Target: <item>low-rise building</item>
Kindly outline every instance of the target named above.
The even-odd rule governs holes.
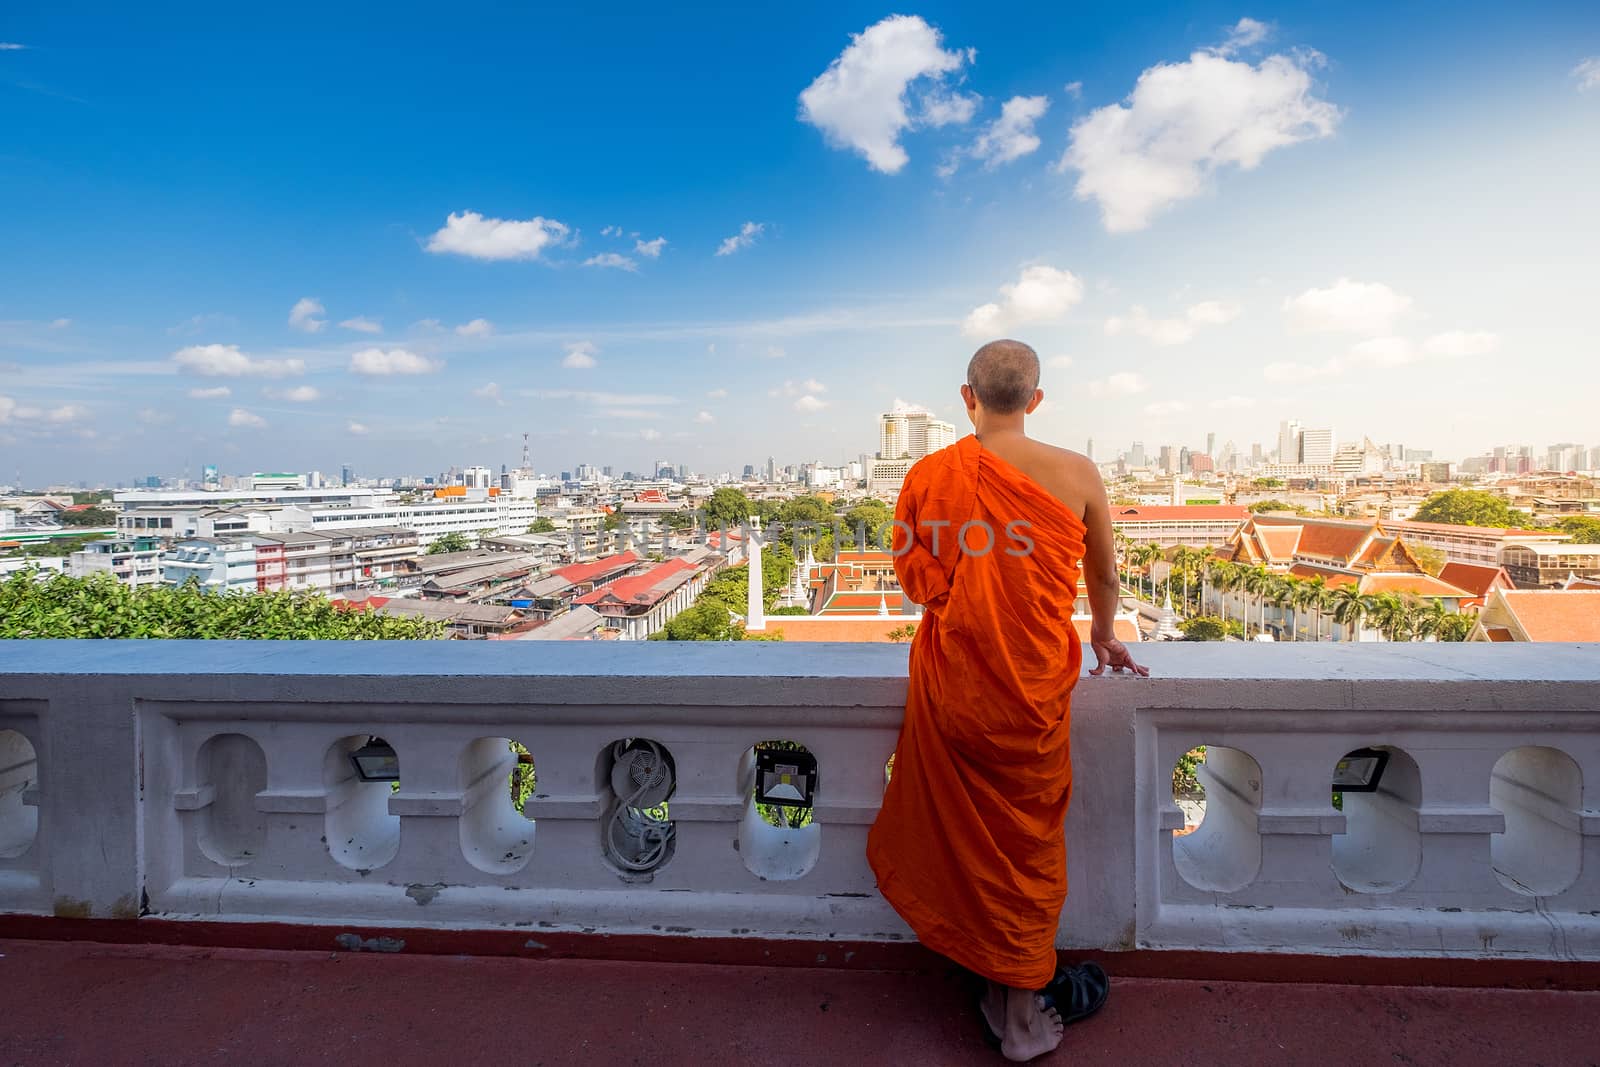
[[[1508,545],[1500,552],[1500,563],[1519,589],[1558,588],[1570,576],[1585,577],[1600,577],[1600,544],[1533,543]]]
[[[574,607],[587,607],[600,614],[609,628],[618,630],[623,640],[643,640],[692,604],[704,588],[707,573],[705,569],[680,559],[670,559],[634,574],[615,579],[575,598]]]
[[[1480,614],[1469,640],[1493,642],[1600,642],[1600,590],[1556,589],[1534,590],[1494,590]]]
[[[1208,545],[1220,547],[1227,544],[1237,529],[1251,514],[1244,505],[1164,505],[1160,506],[1111,507],[1112,526],[1135,544],[1155,544],[1164,548],[1179,545],[1199,546]]]
[[[134,588],[159,585],[162,581],[161,560],[164,549],[160,538],[146,537],[118,538],[86,544],[68,557],[66,572],[73,577],[85,577],[96,574],[109,574],[121,583]]]
[[[161,555],[161,584],[179,586],[194,580],[203,590],[210,592],[253,592],[257,590],[256,546],[248,541],[197,537],[179,541]]]

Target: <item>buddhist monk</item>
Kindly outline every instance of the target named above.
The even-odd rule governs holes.
[[[912,466],[897,502],[893,551],[902,589],[925,610],[911,647],[907,708],[883,805],[869,836],[868,855],[882,893],[926,945],[987,980],[979,1002],[989,1040],[1011,1061],[1026,1061],[1058,1047],[1066,1024],[1097,1011],[1109,993],[1109,980],[1095,963],[1058,969],[1054,942],[1067,887],[1063,827],[1072,785],[1069,738],[1070,698],[1084,658],[1071,616],[1080,572],[1085,576],[1093,618],[1090,641],[1097,665],[1089,672],[1146,675],[1112,629],[1120,594],[1109,509],[1099,471],[1088,457],[1030,439],[1023,421],[1043,401],[1038,355],[1026,344],[1005,339],[985,345],[972,357],[960,392],[975,432]]]

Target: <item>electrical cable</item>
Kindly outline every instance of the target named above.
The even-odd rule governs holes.
[[[659,746],[653,741],[639,738],[639,744],[647,747],[653,763],[627,798],[618,798],[613,808],[609,827],[604,839],[605,851],[612,862],[627,871],[642,872],[654,869],[664,858],[667,847],[675,835],[675,827],[670,820],[661,820],[635,807],[646,794],[666,786],[669,796],[671,788],[671,773]],[[633,762],[646,751],[646,747],[630,748],[627,741],[617,741],[613,747],[614,766],[626,757],[629,761],[629,778],[633,778]],[[641,851],[634,857],[624,856],[618,843],[618,830],[623,836],[633,838],[641,842]]]

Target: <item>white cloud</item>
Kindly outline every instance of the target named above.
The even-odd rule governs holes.
[[[477,318],[469,322],[458,325],[453,329],[456,334],[463,337],[486,337],[491,335],[494,331],[493,325],[487,319]]]
[[[362,350],[352,355],[349,368],[353,374],[372,377],[428,374],[441,368],[440,363],[404,349],[385,350],[375,347]]]
[[[1070,272],[1040,264],[1023,268],[1017,281],[1000,286],[1000,301],[986,304],[974,309],[964,320],[963,332],[972,337],[988,336],[1002,333],[1019,324],[1058,320],[1082,300],[1084,289],[1082,281]]]
[[[1208,407],[1217,410],[1236,410],[1254,407],[1256,403],[1255,398],[1236,394],[1210,401]]]
[[[1046,361],[1046,366],[1056,369],[1065,369],[1071,367],[1074,361],[1072,356],[1068,355],[1058,355],[1050,358]]]
[[[650,241],[636,240],[634,245],[636,253],[647,258],[656,259],[660,257],[661,253],[668,242],[665,237],[658,236]]]
[[[631,408],[603,408],[595,413],[600,417],[623,420],[654,420],[662,417],[661,412],[643,409]]]
[[[476,389],[472,390],[472,396],[487,400],[498,406],[504,406],[504,400],[501,388],[496,382],[490,382],[485,385]]]
[[[151,408],[143,408],[137,414],[138,421],[145,425],[155,426],[169,424],[176,420],[172,413],[159,411]]]
[[[821,129],[830,145],[859,152],[873,169],[890,175],[901,170],[910,158],[898,142],[902,132],[918,124],[935,125],[971,120],[970,98],[947,92],[945,78],[972,60],[973,52],[943,50],[940,33],[918,16],[893,15],[852,36],[851,44],[800,94],[801,120]],[[907,99],[913,84],[926,79],[929,88],[923,95],[916,119],[908,112]]]
[[[1088,387],[1090,395],[1097,398],[1107,398],[1131,396],[1146,390],[1147,386],[1140,374],[1129,372],[1119,372],[1102,379],[1090,381]]]
[[[708,397],[714,399],[725,399],[729,394],[725,388],[712,389],[707,394]]]
[[[443,328],[441,321],[436,318],[424,318],[412,324],[412,328],[422,332],[435,333],[441,331]]]
[[[444,227],[432,234],[426,247],[429,252],[457,254],[488,261],[537,259],[546,248],[561,245],[570,235],[570,228],[555,220],[536,216],[527,220],[509,220],[485,217],[477,212],[467,211],[459,214],[451,212]]]
[[[1350,357],[1358,363],[1381,367],[1392,367],[1406,365],[1416,360],[1417,354],[1411,342],[1403,337],[1393,336],[1386,336],[1366,340],[1353,345],[1350,351]]]
[[[804,413],[815,413],[827,407],[827,402],[815,396],[807,394],[802,396],[795,400],[793,406],[795,410]]]
[[[984,129],[971,147],[972,157],[982,161],[986,169],[992,169],[1031,153],[1039,148],[1041,141],[1034,131],[1034,124],[1048,110],[1048,100],[1044,95],[1027,97],[1017,95],[1004,103],[1000,117]]]
[[[188,391],[188,397],[194,399],[219,399],[231,397],[231,388],[227,386],[218,386],[207,388],[193,388]]]
[[[284,390],[266,389],[265,393],[269,398],[296,403],[309,403],[320,399],[321,393],[316,387],[304,385]]]
[[[1142,306],[1134,306],[1127,316],[1108,319],[1104,326],[1105,333],[1114,336],[1127,331],[1161,346],[1181,345],[1191,341],[1201,326],[1226,324],[1239,315],[1238,307],[1208,300],[1190,306],[1180,318],[1160,319],[1152,318]]]
[[[303,297],[294,304],[288,318],[288,323],[291,328],[309,333],[320,332],[326,325],[326,320],[315,316],[325,314],[325,308],[316,298]]]
[[[660,439],[662,435],[660,431],[654,428],[645,428],[640,431],[640,437],[645,440],[652,441]]]
[[[1076,100],[1081,99],[1083,91],[1083,85],[1082,81],[1073,81],[1063,86],[1063,92],[1068,96]]]
[[[1211,52],[1195,52],[1187,61],[1154,66],[1142,72],[1128,100],[1096,109],[1073,125],[1068,148],[1058,162],[1058,170],[1077,170],[1076,197],[1097,202],[1105,229],[1113,233],[1140,230],[1170,205],[1202,194],[1214,173],[1229,166],[1253,170],[1271,150],[1332,135],[1342,116],[1337,107],[1315,96],[1309,69],[1318,59],[1314,53],[1271,56],[1254,65]]]
[[[801,383],[800,388],[807,392],[814,393],[827,392],[827,386],[814,378],[810,378]]]
[[[531,389],[522,391],[522,395],[542,400],[566,400],[595,405],[629,407],[671,405],[680,402],[677,397],[666,394],[630,394],[599,391],[588,391],[564,389]]]
[[[1143,410],[1146,415],[1154,417],[1163,417],[1188,411],[1191,407],[1187,402],[1178,400],[1170,400],[1151,403],[1146,405]]]
[[[583,261],[583,266],[592,266],[604,268],[612,268],[632,272],[637,270],[637,263],[629,257],[616,253],[609,252],[594,255]]]
[[[1431,357],[1462,358],[1489,354],[1498,348],[1500,339],[1496,334],[1485,331],[1462,331],[1458,330],[1437,334],[1424,341],[1421,347],[1422,354]]]
[[[565,346],[566,354],[562,361],[562,367],[574,369],[584,369],[593,368],[596,364],[595,356],[599,350],[592,342],[586,341],[570,342]]]
[[[1297,296],[1285,299],[1283,307],[1292,329],[1315,332],[1345,332],[1375,336],[1390,333],[1396,319],[1410,307],[1412,300],[1381,283],[1360,283],[1341,276],[1330,288],[1309,289]]]
[[[1277,361],[1263,366],[1263,376],[1267,381],[1280,384],[1291,384],[1315,380],[1336,375],[1344,370],[1343,364],[1337,360],[1331,360],[1325,363],[1317,365],[1298,363],[1290,361]]]
[[[347,424],[347,432],[353,435],[360,436],[367,435],[370,431],[366,425],[356,421],[352,421]]]
[[[787,353],[783,347],[775,345],[771,345],[766,348],[763,354],[765,358],[772,359],[781,359],[786,357]]]
[[[723,240],[715,253],[716,257],[730,255],[754,244],[756,240],[765,230],[765,224],[752,221],[745,221],[737,233]]]
[[[1238,51],[1249,48],[1264,41],[1270,34],[1270,27],[1266,24],[1248,17],[1243,17],[1230,29],[1228,39],[1213,50],[1220,55],[1230,55]]]
[[[710,412],[702,410],[696,414],[693,421],[700,424],[708,424],[714,422],[715,418]]]
[[[234,427],[251,428],[255,429],[264,428],[268,422],[263,418],[242,408],[235,408],[229,413],[228,424]]]
[[[981,95],[960,92],[940,93],[935,92],[928,95],[922,100],[916,119],[916,125],[937,128],[949,125],[962,125],[971,121],[982,101]]]
[[[619,226],[613,225],[602,227],[601,232],[602,236],[620,236],[624,230]]]
[[[0,42],[0,51],[11,51],[24,50],[29,46],[14,42]]]
[[[206,377],[252,377],[279,378],[303,374],[306,368],[303,360],[297,358],[283,359],[258,359],[241,352],[237,345],[206,344],[181,348],[173,354],[172,359],[181,369]]]
[[[338,326],[342,328],[365,333],[374,334],[382,332],[382,325],[377,321],[361,316],[357,316],[340,322]]]
[[[72,324],[72,320],[69,318],[58,318],[50,322],[49,328],[55,330],[60,330],[69,328]]]
[[[1600,56],[1586,58],[1578,63],[1571,72],[1571,76],[1577,81],[1579,91],[1586,91],[1600,87]]]

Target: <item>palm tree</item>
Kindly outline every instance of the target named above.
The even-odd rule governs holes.
[[[1133,555],[1135,563],[1144,569],[1148,577],[1151,604],[1155,601],[1155,588],[1154,565],[1157,561],[1164,558],[1164,553],[1160,547],[1152,543],[1148,543],[1134,550]]]
[[[1228,595],[1243,588],[1245,570],[1237,564],[1229,562],[1223,562],[1216,567],[1213,580],[1219,592],[1224,595],[1219,597],[1220,611],[1225,627],[1227,620]],[[1247,613],[1244,609],[1243,597],[1241,595],[1241,625],[1243,625]]]
[[[1292,611],[1295,602],[1297,579],[1289,577],[1280,577],[1274,581],[1268,592],[1268,597],[1280,612]],[[1294,625],[1293,614],[1284,617],[1284,628],[1289,631],[1289,640],[1294,641]]]
[[[1358,640],[1358,630],[1368,614],[1368,601],[1359,591],[1359,583],[1352,582],[1333,589],[1330,597],[1333,616],[1336,623],[1349,628],[1349,639],[1353,641]]]
[[[1312,640],[1321,641],[1321,626],[1323,611],[1328,602],[1328,592],[1325,579],[1319,575],[1301,581],[1298,586],[1297,609],[1312,609],[1316,612]]]
[[[1397,595],[1390,593],[1381,593],[1369,599],[1368,612],[1376,627],[1389,641],[1394,642],[1409,639],[1412,623],[1412,608]]]
[[[1420,639],[1432,636],[1440,640],[1444,640],[1440,635],[1452,613],[1439,598],[1430,598],[1414,615],[1414,625],[1416,637]]]

